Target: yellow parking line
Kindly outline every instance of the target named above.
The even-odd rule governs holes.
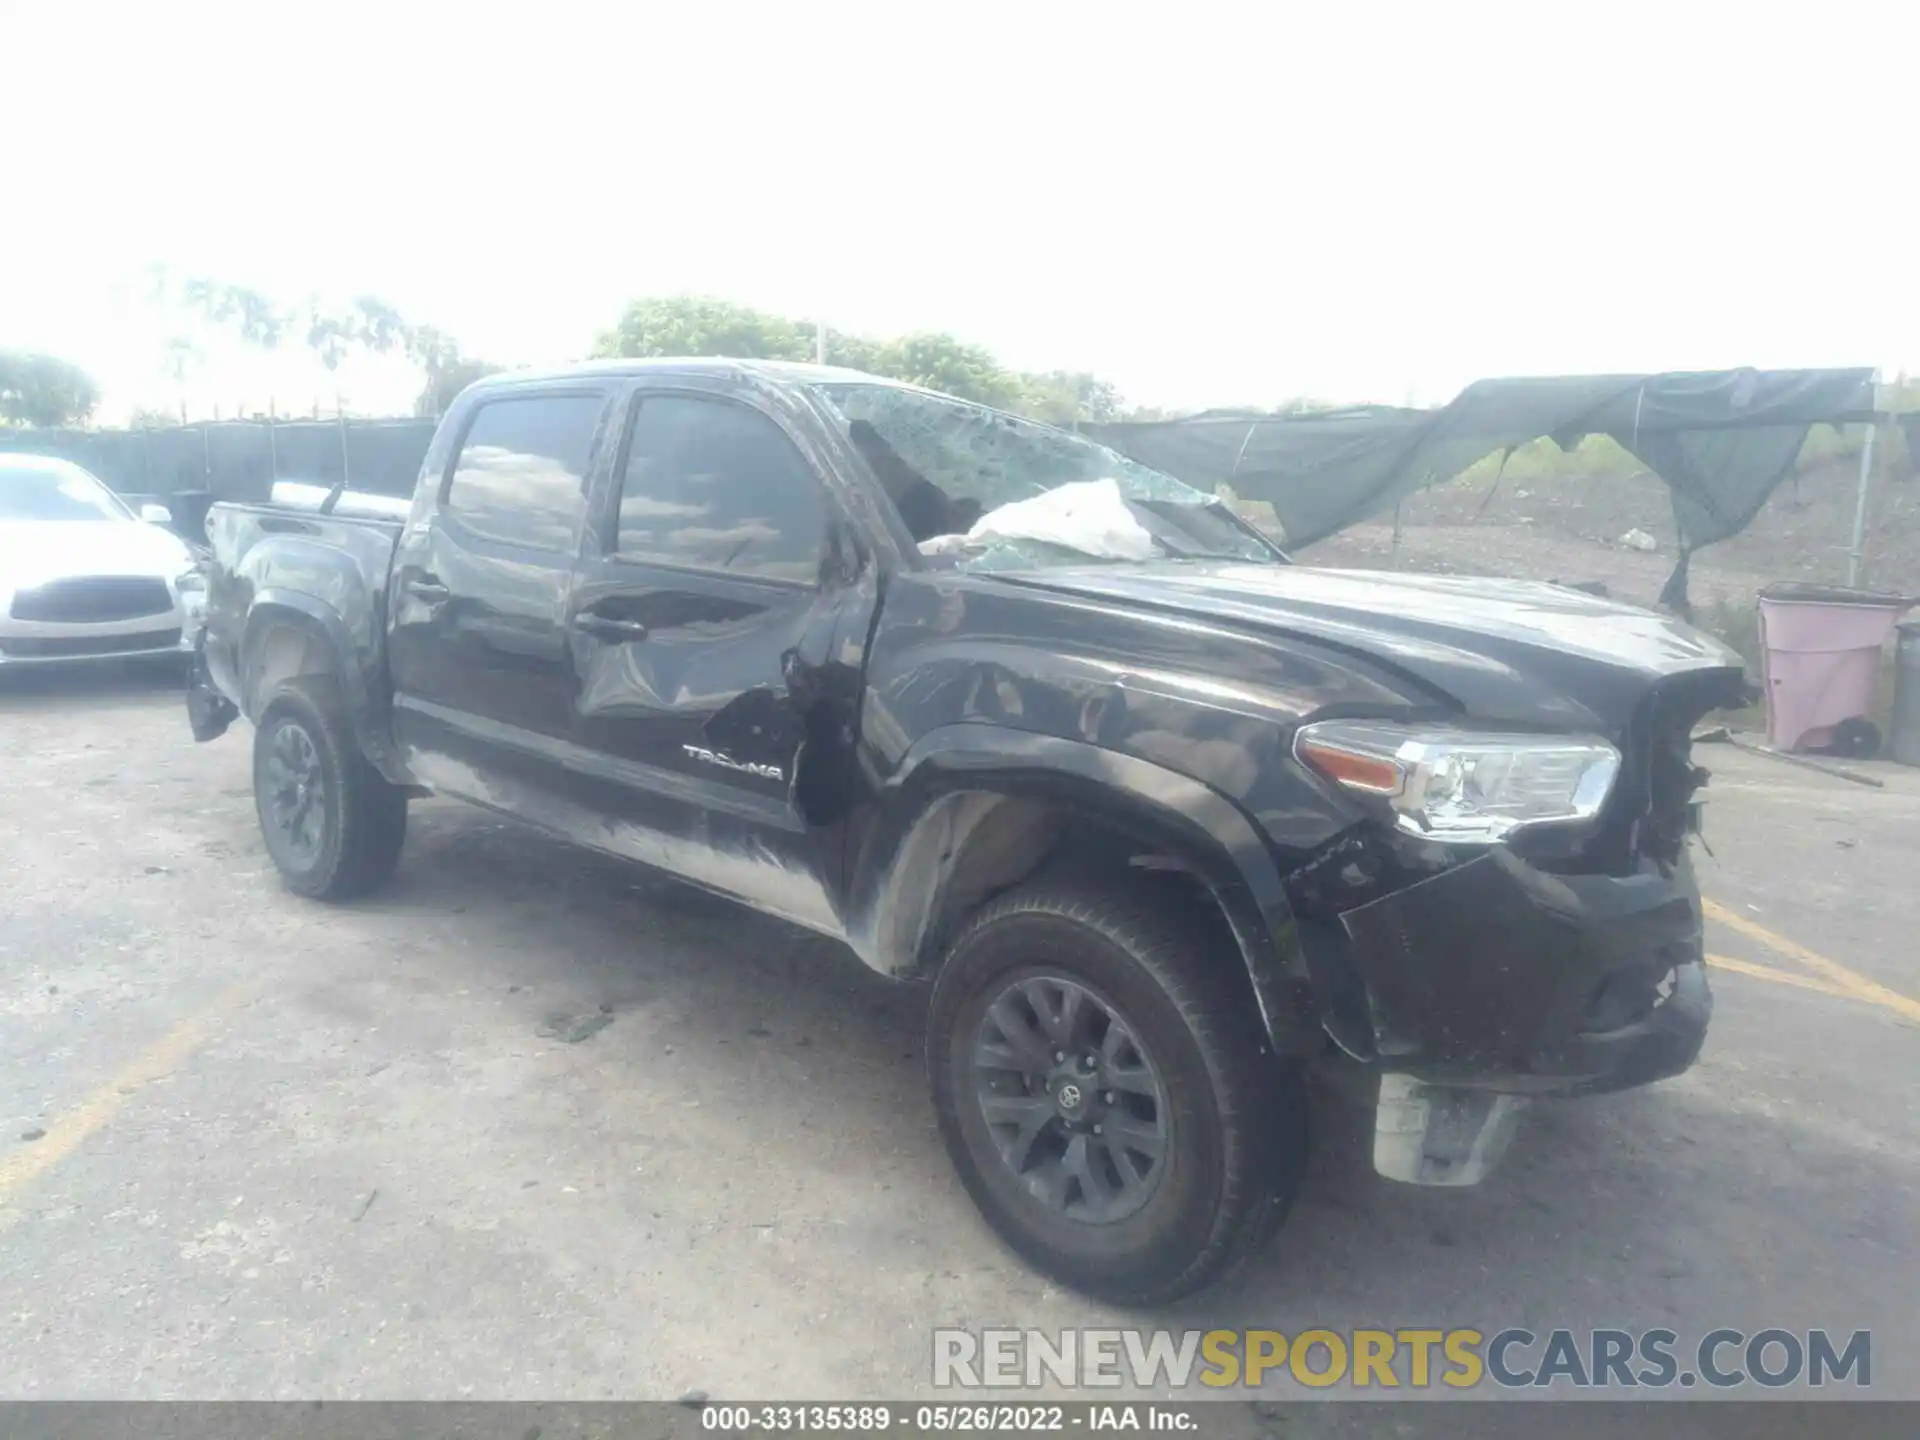
[[[51,1121],[40,1141],[21,1144],[0,1161],[0,1203],[6,1203],[12,1192],[52,1168],[109,1121],[134,1092],[166,1075],[210,1038],[217,1028],[254,994],[258,983],[249,980],[224,991],[210,1006],[181,1022],[142,1054],[81,1100],[77,1106]]]
[[[1846,966],[1782,936],[1711,900],[1703,898],[1701,907],[1708,917],[1726,925],[1819,973],[1854,996],[1880,1005],[1916,1022],[1920,1022],[1920,1002],[1877,983]]]
[[[1844,998],[1861,999],[1855,992],[1830,983],[1791,972],[1730,957],[1710,953],[1704,957],[1711,966],[1779,984]]]

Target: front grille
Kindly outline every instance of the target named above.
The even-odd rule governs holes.
[[[150,577],[108,576],[58,580],[15,594],[10,612],[16,620],[61,623],[104,623],[167,614],[173,610],[173,598],[164,580]]]
[[[10,637],[0,638],[0,656],[22,659],[72,658],[173,648],[178,645],[182,634],[178,627],[124,634],[99,636]]]

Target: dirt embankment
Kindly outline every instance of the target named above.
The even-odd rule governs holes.
[[[1401,507],[1398,525],[1385,515],[1304,549],[1299,558],[1315,564],[1602,583],[1614,597],[1653,604],[1677,557],[1675,530],[1665,484],[1648,471],[1528,475],[1512,466],[1490,494],[1495,467],[1484,464],[1455,482],[1412,496]],[[1845,582],[1857,491],[1858,457],[1838,456],[1811,464],[1781,485],[1745,532],[1695,554],[1690,567],[1690,597],[1700,612],[1751,607],[1757,589],[1779,580]],[[1883,476],[1877,465],[1871,486],[1866,541],[1866,583],[1873,588],[1920,594],[1920,482],[1902,454]],[[1634,530],[1652,538],[1656,548],[1646,552],[1621,541]]]

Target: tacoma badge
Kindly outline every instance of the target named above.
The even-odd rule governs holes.
[[[777,781],[785,781],[784,771],[777,766],[736,760],[729,756],[704,747],[688,744],[681,747],[687,755],[700,762]]]

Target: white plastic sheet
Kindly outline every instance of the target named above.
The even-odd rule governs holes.
[[[1116,480],[1110,477],[1061,485],[1040,495],[1002,505],[982,516],[965,536],[967,546],[983,546],[998,542],[1030,541],[1060,546],[1094,558],[1120,560],[1148,560],[1160,553],[1154,539],[1125,503]]]

